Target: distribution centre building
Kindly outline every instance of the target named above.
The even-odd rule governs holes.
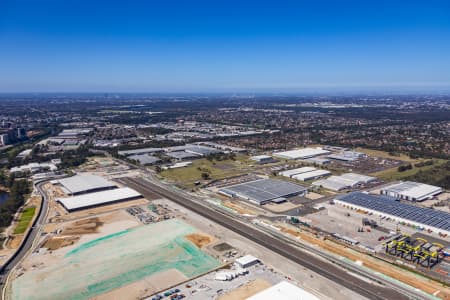
[[[317,300],[321,299],[303,289],[296,286],[286,281],[283,281],[273,286],[263,290],[248,298],[245,300],[271,300],[275,299],[292,300]]]
[[[273,153],[273,156],[285,159],[305,159],[321,155],[328,154],[330,153],[330,151],[324,150],[321,148],[304,148],[300,149],[297,149],[288,151],[278,152]]]
[[[56,199],[66,210],[70,212],[99,206],[129,200],[140,198],[141,194],[130,188],[127,187],[91,193],[75,196],[64,198],[60,198]]]
[[[250,159],[260,164],[266,164],[275,162],[277,161],[270,156],[266,155],[257,155],[259,156],[254,156],[250,157]]]
[[[317,187],[321,187],[330,190],[335,191],[339,191],[350,188],[350,187],[349,183],[338,179],[337,180],[338,176],[330,176],[329,178],[316,181],[313,182],[312,185]]]
[[[385,187],[381,189],[380,193],[400,200],[419,201],[423,201],[431,198],[439,194],[443,191],[440,187],[430,185],[416,182],[407,181],[395,184]]]
[[[302,181],[306,181],[315,179],[327,176],[331,174],[331,172],[326,170],[314,170],[314,171],[297,174],[292,176],[292,178],[298,180]]]
[[[278,173],[279,175],[287,177],[292,178],[292,176],[303,173],[314,171],[317,169],[313,167],[302,167],[300,168],[299,168],[288,170],[283,171]]]
[[[61,185],[66,194],[70,195],[74,195],[91,192],[105,190],[109,189],[113,189],[117,187],[113,182],[107,180],[102,177],[94,175],[88,174],[79,174],[74,176],[62,179],[55,181],[60,185]]]
[[[220,194],[230,197],[237,197],[251,202],[260,205],[272,202],[278,203],[286,200],[286,198],[299,195],[304,196],[307,192],[307,188],[297,184],[281,180],[267,179],[259,179],[259,180],[238,184],[226,187],[219,190]]]
[[[159,162],[162,160],[157,157],[147,154],[135,154],[137,155],[132,155],[128,157],[128,159],[135,160],[139,162],[139,164],[144,165],[151,165]]]
[[[373,195],[361,192],[354,192],[338,196],[332,200],[337,204],[353,209],[361,210],[382,217],[388,217],[400,223],[408,224],[420,229],[434,231],[450,235],[450,213],[445,212],[429,208],[420,207],[400,202],[391,197],[382,195]]]
[[[330,176],[329,178],[313,182],[312,185],[317,186],[323,187],[323,188],[335,191],[340,191],[344,189],[351,188],[360,185],[364,185],[372,182],[378,179],[375,177],[360,174],[352,173],[346,173],[339,176]]]

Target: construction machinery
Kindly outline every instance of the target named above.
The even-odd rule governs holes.
[[[426,240],[422,238],[411,238],[411,236],[404,234],[399,234],[384,242],[385,250],[386,253],[395,256],[400,257],[411,262],[419,264],[424,267],[431,268],[441,261],[443,257],[443,253],[444,245],[437,243],[431,243]]]

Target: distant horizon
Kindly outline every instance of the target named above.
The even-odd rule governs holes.
[[[233,88],[226,89],[182,90],[142,91],[105,90],[85,91],[29,91],[0,91],[0,95],[106,95],[110,96],[117,95],[162,95],[166,96],[175,95],[225,95],[229,96],[236,95],[269,95],[273,96],[280,95],[296,96],[311,95],[327,95],[331,96],[340,95],[366,95],[364,96],[379,95],[435,95],[450,94],[450,84],[449,86],[407,87],[351,87],[324,87],[320,88],[316,87],[312,87],[284,89],[272,89],[268,88],[250,89],[231,89]]]

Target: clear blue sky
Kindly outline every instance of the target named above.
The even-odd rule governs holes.
[[[186,0],[182,1],[164,0],[155,1],[41,0],[30,1],[0,0],[0,92],[96,92],[120,92],[273,91],[294,91],[306,88],[417,87],[450,87],[450,1],[346,0],[327,1],[315,0],[280,1]]]

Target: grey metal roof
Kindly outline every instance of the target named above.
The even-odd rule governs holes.
[[[120,155],[124,155],[124,156],[140,154],[151,153],[161,152],[164,150],[161,148],[142,148],[140,149],[128,150],[122,151],[118,151],[119,156]]]
[[[71,194],[75,194],[83,192],[86,192],[94,190],[112,188],[117,186],[115,184],[99,176],[88,174],[76,175],[71,177],[58,180],[61,185]]]
[[[271,200],[301,193],[307,190],[306,188],[300,185],[292,183],[286,181],[270,179],[262,179],[254,181],[235,185],[231,186],[221,189],[221,191],[231,195],[235,195],[248,198],[259,203]]]
[[[187,159],[191,158],[200,157],[200,155],[192,153],[190,153],[183,151],[175,151],[177,152],[172,152],[166,153],[166,155],[172,158],[179,159]]]
[[[146,154],[141,154],[139,155],[133,155],[128,157],[129,159],[136,160],[142,165],[153,164],[162,160],[157,157]]]
[[[187,145],[185,151],[192,153],[194,153],[202,156],[206,156],[210,154],[214,154],[224,152],[222,151],[214,148],[203,146],[191,145]]]
[[[446,212],[441,211],[428,208],[419,207],[399,202],[390,197],[373,195],[358,192],[355,192],[336,197],[336,199],[344,202],[380,212],[404,219],[419,223],[424,225],[431,226],[449,231],[450,229],[450,214]]]

